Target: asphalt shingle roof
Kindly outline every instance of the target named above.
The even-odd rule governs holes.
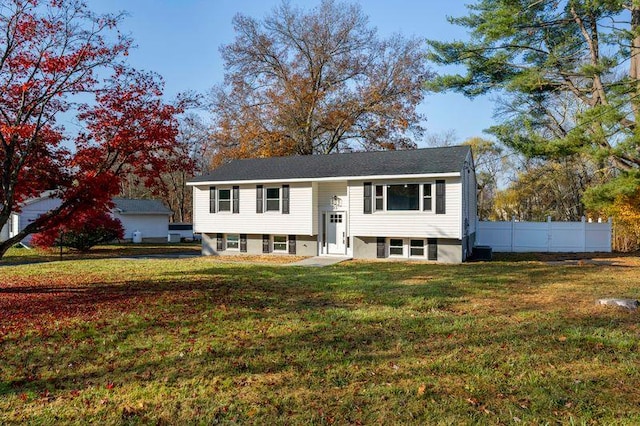
[[[173,212],[158,200],[142,199],[135,199],[113,198],[113,202],[115,203],[115,208],[123,214],[170,214]]]
[[[192,179],[192,183],[203,182],[255,180],[308,179],[344,176],[349,177],[383,175],[435,174],[439,173],[460,172],[470,149],[468,146],[452,146],[450,147],[426,148],[413,150],[393,151],[377,151],[301,156],[278,157],[235,160],[221,166],[209,173]]]

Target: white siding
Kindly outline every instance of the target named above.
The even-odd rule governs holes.
[[[0,242],[7,240],[9,238],[8,225],[7,223],[6,225],[1,228],[0,231]],[[11,219],[12,218],[8,219],[11,220]]]
[[[43,198],[34,201],[24,206],[18,215],[16,224],[14,221],[14,230],[13,235],[17,234],[17,232],[21,231],[28,225],[34,221],[40,216],[60,206],[61,200],[57,198]],[[33,235],[29,235],[21,241],[28,243],[31,239]]]
[[[368,237],[383,236],[408,238],[412,237],[435,238],[461,238],[461,216],[462,212],[461,197],[461,184],[460,177],[455,178],[446,178],[446,214],[435,215],[435,187],[434,185],[433,211],[429,212],[418,211],[404,212],[395,211],[391,212],[375,212],[371,214],[364,214],[364,196],[363,181],[349,181],[350,199],[349,210],[350,236]],[[435,183],[435,179],[414,180],[410,179],[398,179],[391,181],[372,181],[372,185],[395,183],[425,183],[430,182]]]
[[[221,232],[219,233],[279,234],[314,235],[316,230],[313,225],[314,212],[312,183],[290,183],[290,214],[283,214],[279,212],[272,212],[256,213],[256,185],[240,185],[239,202],[239,214],[233,214],[229,212],[209,213],[209,186],[194,186],[194,232],[204,233]],[[232,188],[232,185],[222,185],[215,188]],[[265,185],[265,189],[273,186]],[[282,187],[274,184],[273,187]]]
[[[112,212],[113,216],[121,221],[124,231],[124,235],[125,239],[133,239],[133,232],[138,231],[142,233],[142,239],[153,238],[162,238],[166,239],[168,235],[168,231],[169,215],[135,214],[123,215],[116,212]]]
[[[349,204],[348,203],[348,198],[347,181],[342,182],[324,182],[318,184],[318,202],[317,206],[320,211],[348,211]],[[332,205],[332,198],[335,196],[339,197],[338,198],[339,205],[334,207]]]
[[[463,190],[465,195],[463,198],[463,219],[461,224],[462,228],[462,235],[465,236],[464,229],[465,224],[464,219],[467,219],[468,227],[467,234],[470,235],[476,232],[477,212],[477,185],[475,171],[473,165],[473,159],[470,151],[465,162],[468,167],[463,168]]]

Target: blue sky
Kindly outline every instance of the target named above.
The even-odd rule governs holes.
[[[129,63],[134,67],[157,72],[165,78],[167,95],[173,98],[177,93],[191,90],[204,92],[214,85],[222,82],[224,72],[223,63],[218,50],[221,45],[229,43],[235,38],[231,22],[234,15],[240,13],[257,18],[263,17],[279,4],[281,0],[88,0],[88,6],[96,12],[109,12],[126,11],[130,14],[120,29],[132,36],[137,46],[129,55]],[[440,40],[463,39],[467,36],[460,28],[451,25],[446,21],[446,16],[460,16],[465,14],[464,2],[458,1],[445,2],[425,0],[356,0],[370,19],[370,23],[384,36],[399,32],[406,36]],[[419,110],[427,116],[426,128],[430,134],[439,134],[454,130],[460,143],[468,137],[482,136],[482,131],[492,125],[493,104],[489,98],[470,100],[453,93],[427,95]],[[290,0],[292,4],[313,8],[319,1]],[[433,67],[434,71],[444,71]]]

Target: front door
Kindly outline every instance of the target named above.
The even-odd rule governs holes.
[[[327,228],[328,250],[328,254],[340,254],[344,255],[346,252],[346,247],[345,243],[346,239],[346,214],[343,212],[327,212],[327,218],[328,224]]]

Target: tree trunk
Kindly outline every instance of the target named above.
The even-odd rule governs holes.
[[[632,2],[631,13],[631,31],[634,36],[631,46],[630,59],[630,67],[629,76],[632,81],[632,84],[635,83],[635,89],[632,95],[631,104],[636,124],[640,122],[640,31],[640,6],[636,5],[636,2]]]

